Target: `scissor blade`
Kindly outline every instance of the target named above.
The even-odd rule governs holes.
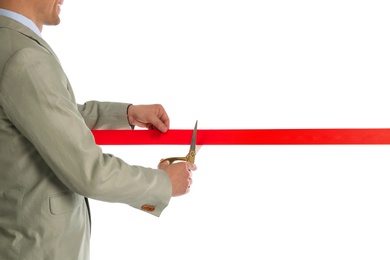
[[[197,129],[197,122],[198,122],[197,120],[193,131],[191,142],[190,149],[190,151],[195,151],[196,147],[196,143]]]

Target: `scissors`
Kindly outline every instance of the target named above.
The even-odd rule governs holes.
[[[196,143],[197,125],[197,120],[192,134],[190,149],[188,154],[184,157],[168,157],[170,158],[161,159],[160,163],[165,161],[169,161],[170,165],[171,164],[176,161],[184,161],[188,162],[193,163],[195,162],[196,148]]]

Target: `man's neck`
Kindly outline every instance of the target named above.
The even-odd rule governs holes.
[[[16,21],[22,24],[27,27],[31,30],[36,34],[41,37],[41,32],[34,22],[28,18],[20,14],[6,9],[0,8],[0,15],[7,17]]]
[[[8,10],[21,15],[27,18],[33,22],[39,30],[41,32],[43,26],[37,23],[36,19],[32,8],[28,5],[29,1],[8,0],[0,0],[0,9],[3,9]]]

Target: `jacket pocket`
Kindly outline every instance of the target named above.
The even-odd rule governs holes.
[[[83,201],[83,197],[74,193],[74,192],[70,191],[66,191],[58,194],[53,195],[49,197],[49,202],[50,210],[51,214],[56,215],[62,214],[65,213],[70,212],[76,209],[81,205]]]

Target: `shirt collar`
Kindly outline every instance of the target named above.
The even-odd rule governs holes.
[[[0,15],[5,16],[12,19],[17,21],[21,23],[30,29],[35,33],[42,38],[41,33],[37,26],[31,20],[24,16],[15,12],[0,8]]]

